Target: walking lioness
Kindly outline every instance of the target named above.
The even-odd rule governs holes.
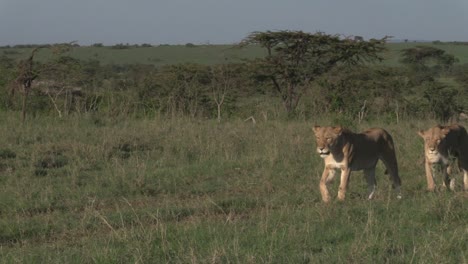
[[[455,184],[455,180],[450,178],[451,169],[450,162],[450,157],[454,157],[458,159],[458,164],[461,171],[463,171],[464,177],[464,190],[468,192],[468,137],[466,129],[462,126],[455,123],[454,125],[446,126],[437,125],[425,131],[423,130],[418,131],[418,134],[424,139],[425,157],[425,167],[427,183],[427,187],[429,191],[434,191],[435,187],[433,171],[433,164],[441,164],[444,177],[443,186],[445,187],[449,186],[451,190],[454,190]]]
[[[326,186],[334,177],[336,169],[341,169],[341,179],[338,194],[338,200],[344,200],[347,186],[351,171],[363,170],[367,181],[369,194],[367,198],[372,199],[375,192],[376,185],[375,170],[378,159],[382,160],[393,182],[393,187],[397,192],[398,198],[401,198],[400,191],[401,180],[398,174],[398,168],[394,145],[392,138],[388,132],[380,128],[372,128],[362,133],[354,133],[346,128],[338,127],[325,127],[315,126],[313,129],[316,137],[317,151],[324,160],[325,166],[319,185],[323,202],[330,202],[330,195]]]

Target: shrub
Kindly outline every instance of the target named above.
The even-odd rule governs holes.
[[[443,122],[447,122],[453,115],[461,111],[460,106],[457,104],[455,99],[458,94],[458,92],[455,88],[446,86],[440,83],[436,82],[427,82],[426,85],[426,89],[423,96],[428,102],[432,112],[436,118]]]

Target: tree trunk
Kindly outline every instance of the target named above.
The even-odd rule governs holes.
[[[218,115],[217,119],[219,124],[221,121],[221,104],[217,104],[217,109]]]
[[[25,122],[26,114],[26,110],[27,100],[29,92],[25,89],[24,96],[23,94],[22,110],[22,120],[23,124]]]

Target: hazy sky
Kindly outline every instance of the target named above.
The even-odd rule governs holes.
[[[76,41],[82,45],[97,43],[103,43],[107,45],[119,43],[182,44],[189,43],[237,43],[253,31],[278,30],[301,30],[312,33],[320,31],[330,34],[341,34],[347,36],[359,35],[365,38],[380,38],[388,34],[398,39],[456,41],[468,41],[468,0],[280,0],[115,0],[0,0],[0,45],[58,43]]]

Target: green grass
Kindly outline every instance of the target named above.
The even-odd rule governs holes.
[[[115,119],[98,116],[71,117],[60,119],[46,116],[31,118],[21,125],[18,113],[0,113],[0,227],[0,263],[227,263],[467,263],[468,243],[466,193],[461,191],[461,177],[457,174],[457,192],[427,193],[422,162],[423,145],[415,131],[434,125],[431,120],[405,120],[400,125],[375,122],[355,126],[358,130],[371,126],[384,126],[395,138],[403,187],[403,200],[396,200],[382,166],[378,166],[378,193],[375,200],[367,201],[365,180],[360,172],[353,173],[346,201],[336,202],[337,181],[330,186],[334,201],[328,205],[321,203],[318,182],[323,168],[322,161],[316,154],[311,128],[314,123],[325,125],[330,124],[325,117],[310,121],[257,120],[257,124],[235,120],[219,124],[211,120],[171,119]]]
[[[264,56],[265,50],[258,47],[247,47],[242,49],[236,48],[231,45],[200,45],[193,47],[187,47],[183,45],[162,46],[148,47],[131,47],[127,49],[114,49],[110,47],[92,47],[86,46],[74,48],[67,54],[73,57],[84,60],[97,60],[104,64],[152,64],[158,66],[169,64],[186,63],[197,63],[209,65],[227,62],[239,62],[245,59],[249,59]],[[391,65],[399,65],[400,50],[420,45],[427,45],[442,49],[458,58],[460,64],[468,63],[468,45],[446,43],[440,44],[409,42],[411,43],[387,43],[388,51],[384,53],[384,63]],[[23,48],[19,49],[13,48],[8,49],[0,49],[0,55],[5,55],[12,58],[25,58],[31,55],[31,49]],[[38,52],[36,59],[40,61],[45,61],[54,57],[49,49],[43,49]]]

